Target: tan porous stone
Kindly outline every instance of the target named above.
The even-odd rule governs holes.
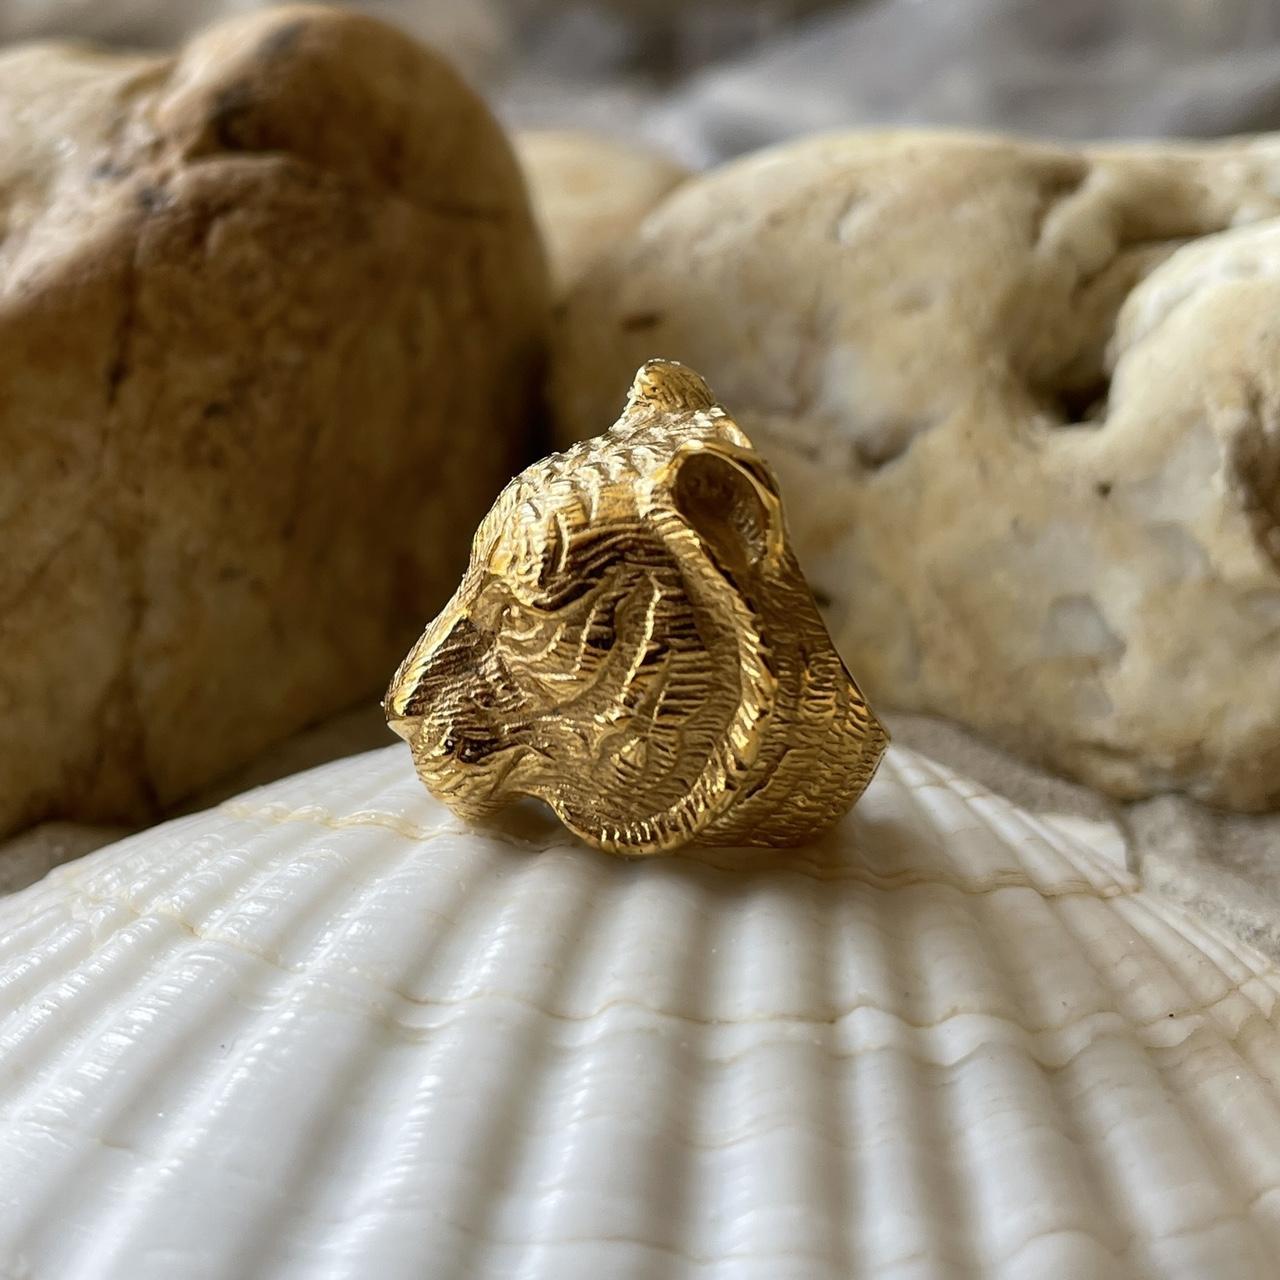
[[[703,372],[780,474],[801,565],[826,599],[833,634],[874,705],[940,713],[1120,798],[1177,790],[1220,805],[1250,811],[1280,805],[1280,192],[1280,139],[1099,149],[1072,149],[989,137],[900,132],[820,138],[762,153],[682,186],[571,292],[557,346],[554,402],[563,439],[588,436],[614,417],[629,369],[651,355],[684,360]]]
[[[334,11],[286,8],[215,28],[171,58],[109,56],[79,47],[22,47],[0,54],[0,827],[0,832],[48,817],[134,822],[186,795],[301,727],[380,690],[399,655],[453,586],[476,522],[520,460],[545,335],[548,289],[542,253],[515,158],[491,114],[440,58],[379,22]]]

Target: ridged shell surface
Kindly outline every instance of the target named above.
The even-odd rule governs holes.
[[[422,790],[402,746],[312,771],[92,854],[0,905],[0,1275],[27,1280],[421,1280],[542,1280],[1010,1277],[1269,1280],[1280,1272],[1280,981],[1267,963],[1140,891],[1107,841],[1022,811],[921,757],[894,747],[857,810],[819,844],[802,851],[709,851],[634,862],[605,856],[530,818],[505,832],[467,830]]]

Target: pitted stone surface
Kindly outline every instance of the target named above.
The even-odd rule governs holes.
[[[559,338],[554,402],[563,439],[590,435],[611,419],[629,367],[655,353],[702,369],[779,471],[801,560],[814,587],[829,600],[832,632],[875,704],[945,715],[1066,774],[1129,800],[1172,790],[1242,811],[1280,805],[1280,371],[1280,140],[1082,151],[985,137],[902,132],[820,138],[758,155],[682,185],[571,292]]]

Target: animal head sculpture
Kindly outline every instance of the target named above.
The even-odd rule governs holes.
[[[598,848],[629,854],[665,852],[691,840],[723,844],[793,845],[825,829],[861,795],[882,754],[887,738],[836,653],[788,544],[776,483],[767,465],[695,372],[672,362],[650,361],[637,375],[622,416],[607,433],[533,465],[509,483],[475,535],[469,567],[458,590],[402,663],[383,703],[390,725],[409,742],[420,777],[432,792],[467,820],[483,820],[521,793],[545,800],[568,827]]]

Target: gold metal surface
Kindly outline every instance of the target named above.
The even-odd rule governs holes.
[[[687,842],[781,846],[803,842],[827,828],[858,799],[876,768],[888,739],[836,652],[790,548],[774,475],[696,373],[676,363],[654,360],[639,370],[621,419],[606,433],[529,467],[506,487],[476,533],[469,567],[455,595],[400,665],[383,704],[389,722],[409,744],[422,782],[460,817],[482,821],[520,794],[539,797],[583,840],[613,853],[665,853]]]

